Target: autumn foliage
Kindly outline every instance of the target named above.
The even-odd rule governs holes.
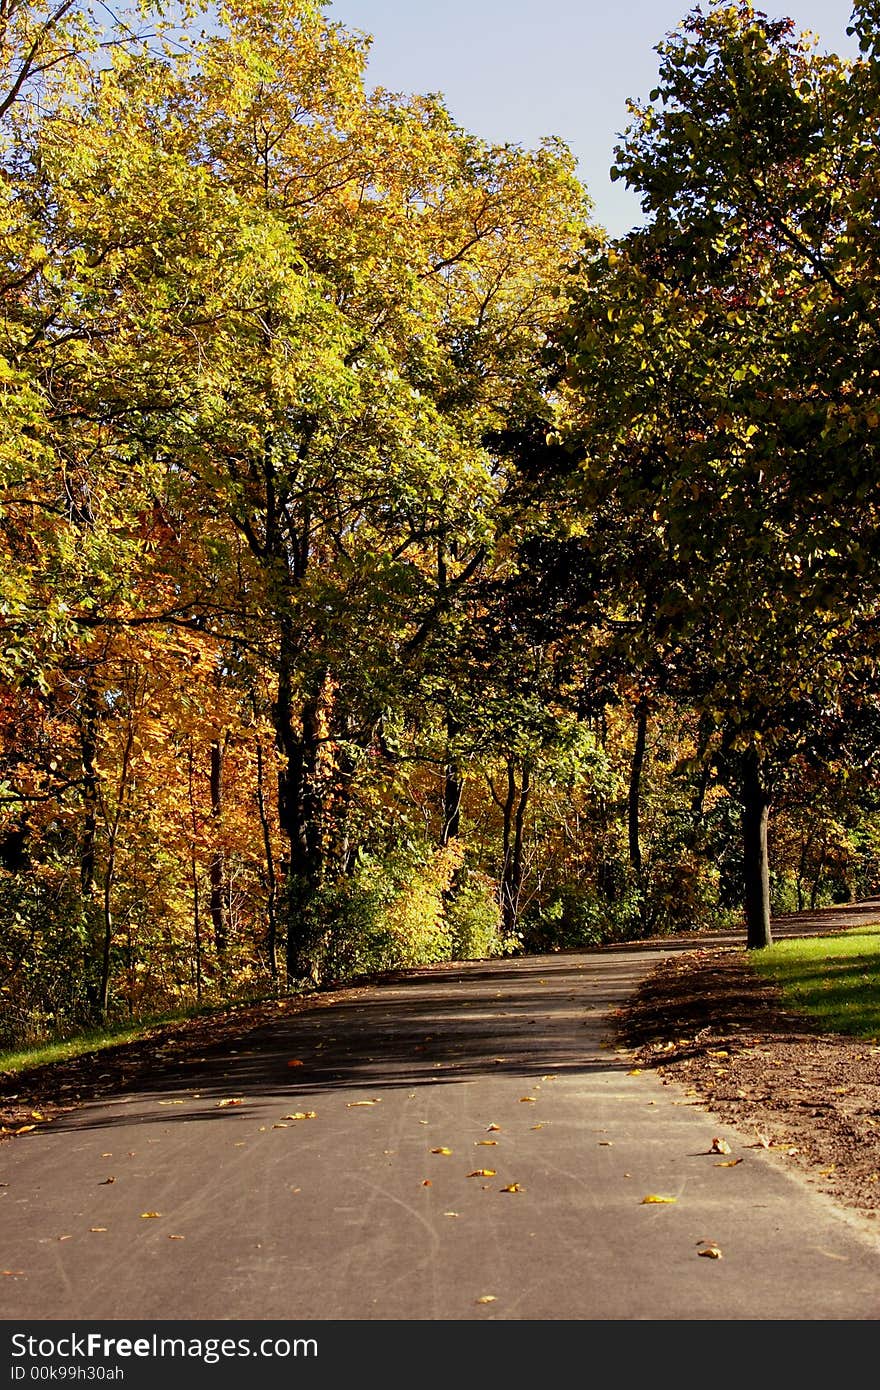
[[[488,144],[459,127],[439,99],[369,89],[366,41],[307,0],[237,0],[214,14],[144,9],[115,21],[100,6],[11,2],[0,8],[0,288],[0,1044],[116,1018],[462,956],[580,945],[715,922],[755,895],[738,823],[752,780],[778,823],[775,902],[789,907],[869,883],[879,851],[872,820],[874,553],[877,334],[873,205],[877,152],[857,122],[879,99],[868,7],[862,63],[819,57],[741,3],[692,22],[662,50],[662,89],[634,112],[617,170],[644,193],[648,225],[613,245],[594,224],[569,151],[552,139],[533,151]],[[743,61],[753,78],[754,151],[744,161],[722,75]]]

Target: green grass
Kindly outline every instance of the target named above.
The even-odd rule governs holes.
[[[783,940],[764,950],[749,953],[749,959],[758,972],[781,988],[784,1007],[804,1013],[816,1021],[822,1031],[843,1033],[880,1041],[880,926],[866,926],[827,936]]]
[[[259,994],[247,998],[222,1001],[215,1004],[195,1005],[176,1012],[145,1018],[131,1022],[92,1029],[62,1040],[54,1040],[0,1053],[0,1074],[12,1074],[56,1062],[70,1060],[83,1055],[146,1039],[159,1030],[176,1026],[191,1019],[229,1012],[279,996]]]

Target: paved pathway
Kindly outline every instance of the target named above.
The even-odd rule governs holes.
[[[746,1135],[720,1125],[679,1089],[633,1069],[628,1055],[609,1047],[604,1021],[669,945],[480,963],[417,973],[400,982],[359,990],[241,1038],[236,1050],[214,1050],[146,1090],[90,1104],[0,1149],[0,1269],[0,1319],[516,1320],[873,1319],[880,1315],[880,1240],[867,1220],[847,1216]],[[728,1143],[737,1166],[708,1151],[716,1135]],[[698,1256],[704,1242],[718,1245],[721,1259]],[[645,1204],[648,1194],[676,1200]]]

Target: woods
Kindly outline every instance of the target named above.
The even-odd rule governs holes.
[[[564,144],[491,146],[459,127],[440,99],[368,89],[365,40],[307,0],[241,0],[215,13],[144,10],[117,20],[74,0],[58,5],[0,3],[3,264],[0,342],[0,1046],[106,1021],[439,960],[571,947],[744,919],[750,946],[768,943],[770,913],[869,893],[878,883],[878,586],[880,13],[866,1],[852,15],[863,56],[852,64],[804,43],[791,25],[738,2],[696,10],[659,47],[658,87],[632,110],[614,170],[641,194],[646,221],[622,239],[603,233]]]

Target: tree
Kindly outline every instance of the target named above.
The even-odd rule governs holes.
[[[873,451],[877,336],[868,284],[855,270],[844,188],[870,178],[849,105],[854,74],[846,63],[816,54],[793,36],[791,21],[772,21],[742,2],[694,12],[661,46],[660,82],[646,105],[632,105],[633,123],[618,154],[616,172],[641,193],[649,223],[584,265],[564,339],[570,430],[589,460],[578,488],[589,523],[589,549],[637,670],[661,663],[665,688],[709,716],[716,730],[705,751],[742,806],[746,914],[750,947],[770,941],[767,824],[775,780],[798,749],[819,747],[842,714],[842,690],[855,663],[875,681],[871,647],[878,600],[863,578],[865,554],[876,546],[877,504],[856,439]]]

